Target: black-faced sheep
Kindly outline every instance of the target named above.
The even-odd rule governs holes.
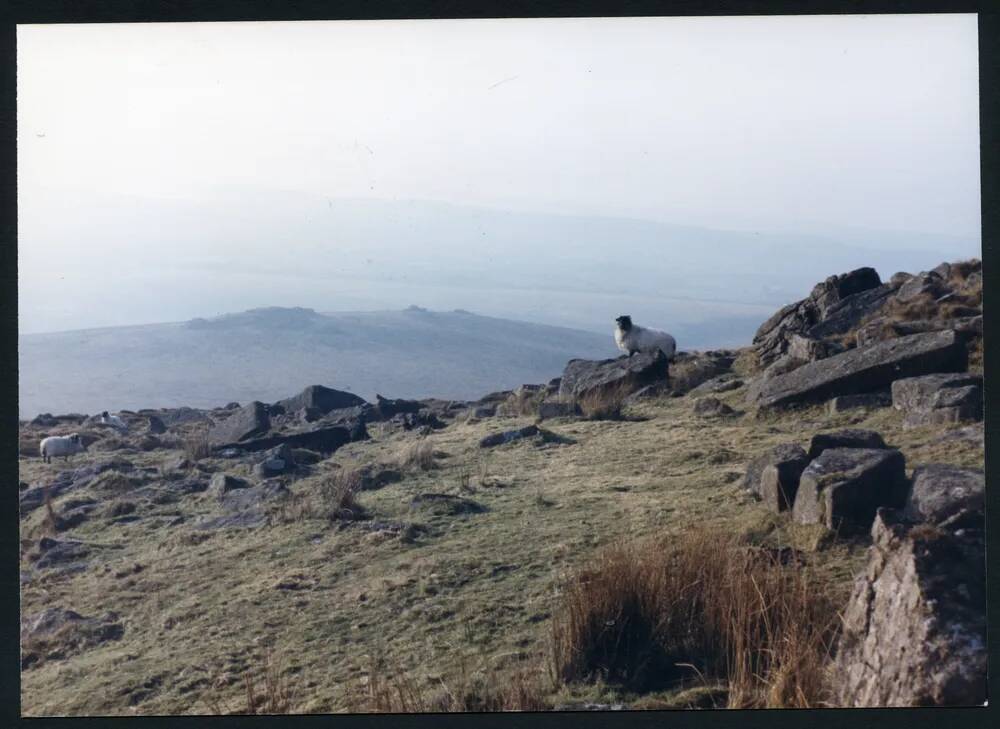
[[[42,440],[39,447],[44,462],[49,463],[54,456],[63,456],[65,461],[71,455],[84,452],[87,450],[79,434],[74,433],[67,436],[51,436]]]
[[[646,328],[633,324],[629,315],[623,315],[616,319],[617,325],[614,334],[616,344],[620,350],[630,356],[638,352],[652,353],[658,349],[662,351],[668,360],[673,360],[676,350],[676,341],[670,334],[660,331]]]
[[[100,417],[100,423],[111,426],[123,432],[127,431],[128,427],[120,417],[116,415],[109,415],[109,411],[103,411]]]

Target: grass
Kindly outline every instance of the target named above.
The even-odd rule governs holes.
[[[262,650],[269,645],[288,659],[283,676],[294,687],[290,713],[343,713],[361,701],[381,711],[391,704],[366,698],[372,690],[361,684],[382,641],[382,686],[408,681],[425,700],[417,705],[454,706],[490,704],[482,695],[513,683],[523,669],[548,704],[566,702],[696,704],[729,701],[708,688],[721,679],[689,654],[678,661],[698,666],[707,683],[687,668],[683,685],[638,695],[600,681],[554,686],[550,675],[552,622],[561,619],[565,586],[578,571],[597,568],[612,541],[624,533],[641,543],[670,542],[696,522],[763,547],[793,546],[806,552],[819,588],[848,588],[865,558],[863,544],[822,541],[815,529],[801,528],[743,498],[738,479],[751,459],[780,442],[806,444],[812,433],[846,427],[872,428],[905,453],[908,469],[931,462],[983,467],[983,450],[975,443],[939,440],[943,426],[902,430],[901,414],[890,409],[831,415],[819,407],[757,421],[741,418],[708,422],[693,416],[684,397],[630,405],[644,421],[554,421],[552,431],[577,441],[572,445],[517,443],[483,452],[477,442],[499,428],[491,417],[476,423],[454,422],[434,434],[435,468],[406,468],[403,480],[363,494],[364,506],[382,522],[406,525],[413,521],[412,497],[422,492],[460,493],[462,474],[471,472],[484,513],[457,516],[421,514],[420,529],[374,533],[354,522],[333,530],[320,509],[319,483],[334,473],[368,463],[389,463],[425,439],[405,430],[346,445],[289,485],[294,495],[314,505],[300,516],[255,529],[197,530],[198,518],[217,515],[218,504],[203,494],[186,495],[175,504],[157,505],[133,491],[160,484],[159,476],[143,475],[180,451],[127,454],[137,469],[111,486],[102,480],[53,500],[57,513],[65,499],[87,497],[106,502],[110,493],[136,502],[138,522],[117,524],[98,513],[61,536],[95,545],[84,572],[35,571],[26,553],[20,568],[33,577],[20,588],[23,613],[64,606],[89,617],[117,610],[126,622],[123,638],[22,672],[22,711],[27,715],[149,715],[209,713],[201,695],[211,690],[232,710],[248,706],[242,674],[250,670],[260,695]],[[19,479],[35,486],[68,467],[26,458],[19,461]],[[161,675],[163,681],[131,707],[121,692]],[[46,511],[42,507],[21,518],[22,537],[42,522]],[[286,576],[301,573],[311,578],[295,590],[277,588]],[[234,461],[209,457],[204,465],[210,470],[232,470]],[[107,459],[107,454],[81,454],[73,468]],[[217,672],[228,673],[234,682],[212,688]],[[718,396],[739,409],[739,391]],[[115,577],[136,563],[145,567],[138,573]],[[529,705],[528,699],[508,699],[505,706]],[[510,428],[531,423],[514,418]],[[186,521],[169,526],[179,513]]]
[[[207,433],[202,432],[190,435],[183,440],[183,451],[186,458],[193,462],[197,462],[213,456],[213,449],[208,439]]]
[[[685,685],[693,677],[704,684],[727,684],[731,708],[806,707],[822,705],[826,699],[823,670],[838,626],[838,603],[809,570],[784,566],[768,553],[745,548],[728,532],[696,531],[666,542],[617,544],[596,557],[594,565],[578,571],[567,584],[562,602],[552,620],[553,677],[564,682],[600,680],[640,692]]]
[[[630,392],[627,388],[619,387],[608,387],[604,388],[596,388],[585,393],[576,400],[584,417],[589,420],[623,420],[625,401]]]
[[[540,404],[545,398],[546,390],[543,388],[537,391],[525,390],[519,390],[513,393],[503,402],[497,406],[497,414],[504,416],[515,416],[530,417],[537,416]]]
[[[334,472],[323,479],[318,486],[318,495],[320,500],[323,515],[331,521],[340,520],[352,520],[362,518],[366,513],[364,507],[357,501],[357,494],[362,485],[362,475],[359,469],[345,468]]]
[[[435,453],[433,441],[425,437],[402,447],[394,460],[401,469],[429,470],[436,467]]]
[[[221,696],[216,688],[202,699],[209,711],[215,715],[273,715],[290,713],[293,705],[294,692],[291,683],[282,672],[282,665],[274,660],[270,652],[267,652],[256,672],[244,671],[239,684],[243,689],[242,701],[238,703],[228,701]],[[226,677],[219,676],[214,683],[216,687],[228,682]]]

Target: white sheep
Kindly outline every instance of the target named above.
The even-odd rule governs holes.
[[[620,350],[630,356],[637,352],[645,352],[650,353],[661,350],[669,361],[673,361],[676,350],[676,341],[670,334],[660,331],[646,328],[633,324],[629,315],[623,315],[616,319],[617,325],[614,334],[616,344]]]
[[[86,452],[87,449],[78,433],[73,433],[67,436],[51,436],[42,440],[40,444],[40,451],[44,462],[49,463],[53,456],[63,456],[65,461],[71,455],[78,453]]]
[[[123,432],[127,431],[128,427],[120,417],[116,415],[109,415],[109,411],[103,411],[100,418],[100,423],[111,426]]]

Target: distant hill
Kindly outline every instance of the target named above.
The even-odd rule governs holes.
[[[570,329],[481,316],[464,311],[438,312],[415,307],[400,311],[321,314],[311,309],[274,307],[185,322],[25,335],[19,336],[19,416],[27,419],[41,412],[60,413],[175,406],[212,407],[231,401],[273,401],[290,395],[310,384],[325,384],[373,399],[376,392],[389,397],[427,397],[471,399],[495,390],[530,382],[543,382],[560,375],[567,360],[574,357],[604,357],[617,355],[610,331],[605,335]]]

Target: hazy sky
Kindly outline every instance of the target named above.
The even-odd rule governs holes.
[[[74,273],[53,261],[88,259],[89,272],[142,254],[117,239],[102,249],[100,230],[88,230],[86,215],[61,209],[65,200],[148,198],[209,202],[243,189],[301,192],[332,198],[425,199],[521,210],[628,216],[717,228],[820,231],[849,227],[979,236],[978,32],[974,15],[410,21],[22,26],[18,28],[18,133],[21,323],[28,330],[65,327],[80,304],[61,300],[52,277]],[[30,291],[45,292],[46,304],[64,311],[60,318],[35,316]],[[42,235],[52,220],[82,232],[80,237]],[[149,228],[169,227],[170,220],[147,220]]]

